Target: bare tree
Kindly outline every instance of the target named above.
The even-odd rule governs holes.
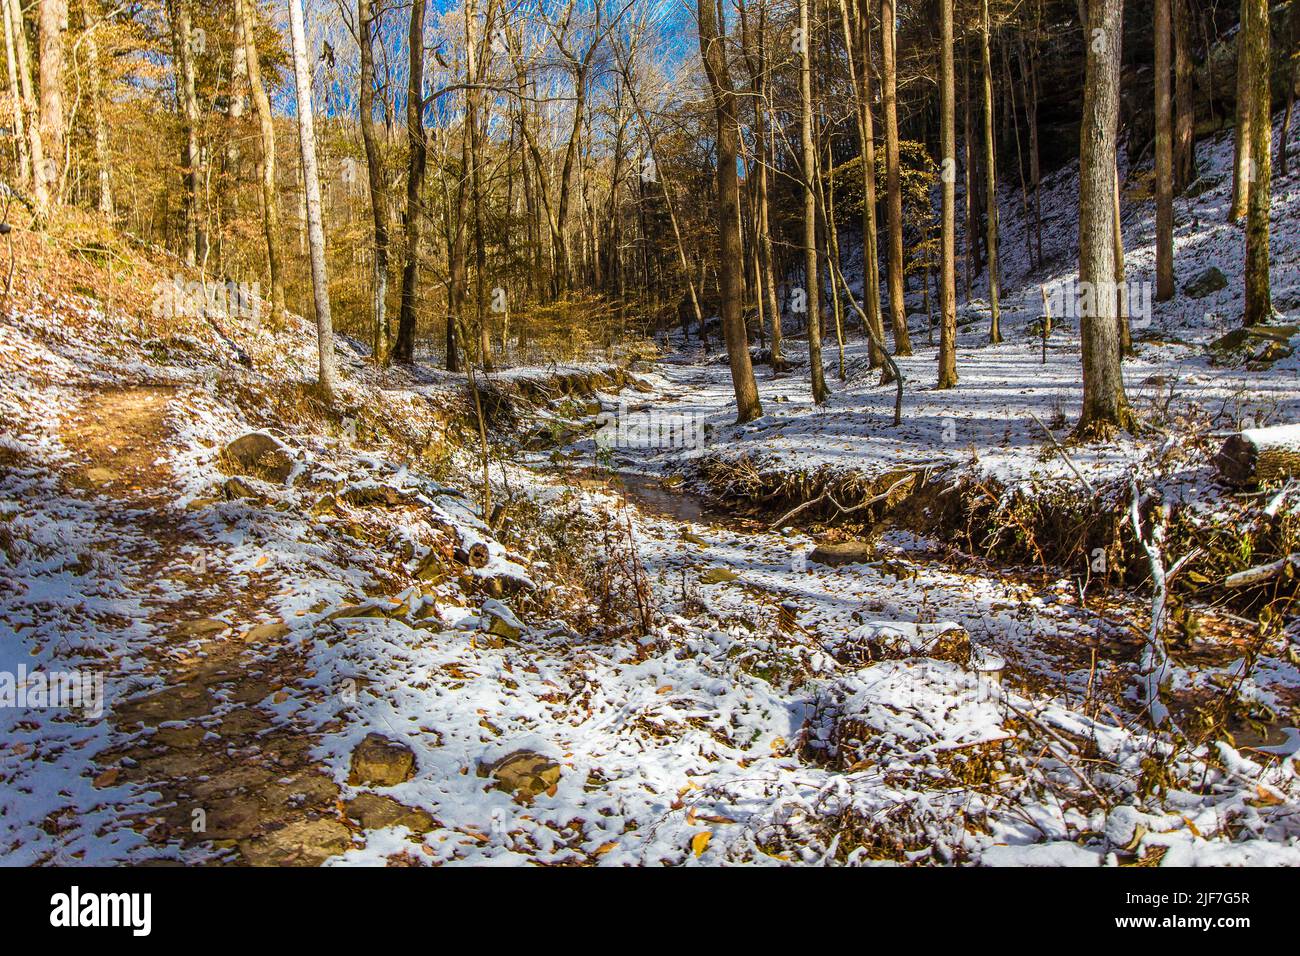
[[[97,171],[98,197],[97,208],[104,215],[111,216],[114,211],[112,192],[111,165],[108,128],[103,109],[104,95],[99,46],[96,36],[98,26],[103,22],[98,13],[98,0],[82,0],[83,19],[85,26],[83,36],[87,51],[87,67],[90,103],[94,133],[94,146]]]
[[[940,308],[941,314],[937,388],[944,389],[954,387],[958,380],[956,365],[955,214],[955,189],[956,169],[955,146],[955,85],[953,21],[953,0],[940,0],[940,131],[941,195]]]
[[[391,335],[386,308],[389,245],[387,196],[385,187],[383,158],[376,133],[374,117],[375,98],[374,43],[378,14],[374,0],[357,0],[357,21],[360,63],[359,92],[359,107],[360,125],[366,158],[373,227],[374,247],[372,306],[372,349],[375,362],[381,362]]]
[[[64,36],[68,23],[68,0],[39,0],[39,57],[40,129],[44,152],[44,171],[45,185],[52,199],[61,202],[66,175],[66,122],[63,97],[64,73]]]
[[[738,162],[739,140],[738,109],[714,0],[696,0],[701,55],[713,99],[718,131],[716,149],[717,214],[720,246],[719,281],[721,296],[721,316],[737,404],[737,421],[743,423],[761,416],[762,410],[752,368],[742,310],[743,255],[740,232]]]
[[[988,0],[982,0],[982,28],[980,33],[983,93],[983,115],[986,217],[986,243],[988,258],[989,305],[991,314],[989,340],[995,344],[1001,342],[1000,319],[998,205],[996,187],[996,155],[994,133],[994,113],[992,75],[990,52],[990,16]]]
[[[318,385],[325,400],[332,403],[335,387],[333,352],[333,332],[325,258],[325,248],[312,99],[312,80],[308,60],[304,19],[301,0],[288,0],[291,40],[296,90],[297,115],[303,175],[306,197],[310,261],[318,340]]]
[[[424,214],[422,193],[427,163],[427,139],[424,124],[424,28],[427,0],[413,0],[410,15],[408,41],[409,64],[407,100],[407,133],[409,154],[407,175],[405,224],[406,256],[402,277],[399,319],[396,339],[391,355],[392,360],[406,364],[413,364],[422,220]]]
[[[811,75],[811,39],[808,0],[799,0],[800,110],[800,132],[804,202],[803,245],[805,272],[806,321],[812,395],[814,403],[823,404],[830,395],[825,381],[821,353],[820,281],[818,271],[817,234],[817,206],[814,192],[817,173],[813,134]]]
[[[1174,297],[1173,232],[1174,151],[1171,109],[1172,0],[1155,0],[1154,7],[1154,81],[1156,212],[1156,301],[1166,301]]]
[[[1243,325],[1262,324],[1272,317],[1269,271],[1270,253],[1269,211],[1271,192],[1271,75],[1269,5],[1268,0],[1249,0],[1245,5],[1246,18],[1239,47],[1240,53],[1248,62],[1249,84],[1246,109],[1249,113],[1248,188],[1245,263],[1245,307]]]
[[[30,97],[30,74],[26,72],[26,35],[15,36],[14,24],[11,18],[10,6],[13,0],[0,0],[4,4],[0,10],[4,26],[9,85],[19,166],[19,180],[22,187],[31,188],[33,179],[31,144],[27,137],[26,129],[29,121]],[[23,53],[23,75],[20,80],[20,68],[17,50],[20,42]],[[35,137],[39,141],[39,130],[35,130]],[[27,96],[22,92],[27,88]]]
[[[266,246],[273,322],[281,321],[285,308],[278,194],[276,187],[276,151],[274,125],[269,98],[263,83],[256,37],[257,17],[254,0],[234,0],[238,23],[238,32],[242,34],[246,53],[246,67],[250,93],[259,122],[259,145],[258,162],[261,191],[263,229]]]
[[[882,72],[882,107],[884,115],[886,164],[886,201],[888,224],[887,280],[891,323],[896,355],[912,355],[904,298],[903,224],[897,105],[896,22],[895,0],[881,0]]]
[[[200,220],[199,199],[202,184],[201,151],[199,140],[199,116],[194,61],[196,42],[188,0],[169,0],[168,7],[172,28],[173,62],[177,99],[185,137],[181,156],[182,178],[184,189],[184,257],[191,267],[205,260],[206,234]]]
[[[1114,195],[1118,126],[1123,0],[1081,0],[1080,11],[1084,18],[1085,68],[1084,100],[1080,140],[1080,191],[1079,210],[1080,286],[1087,298],[1081,305],[1081,339],[1083,374],[1083,411],[1075,434],[1081,439],[1106,436],[1118,428],[1130,429],[1134,422],[1126,398],[1121,371],[1115,276],[1115,234]]]

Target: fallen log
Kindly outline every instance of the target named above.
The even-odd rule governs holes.
[[[1227,438],[1215,459],[1215,464],[1224,482],[1234,487],[1242,487],[1264,483],[1300,474],[1300,423],[1280,426],[1244,430]]]
[[[1300,568],[1300,553],[1295,553],[1270,563],[1241,571],[1228,576],[1224,581],[1224,587],[1235,588],[1251,586],[1263,583],[1278,577],[1292,577]]]

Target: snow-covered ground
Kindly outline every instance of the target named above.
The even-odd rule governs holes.
[[[1231,684],[1246,716],[1272,713],[1273,735],[1191,746],[1145,730],[1136,674],[1146,599],[1117,592],[1081,608],[1075,583],[957,559],[937,541],[889,530],[844,565],[822,564],[807,533],[726,519],[657,479],[706,454],[764,456],[783,469],[873,469],[946,458],[1016,481],[1074,481],[1034,421],[1078,412],[1077,347],[1067,331],[1053,338],[1046,367],[1024,329],[1039,296],[1015,264],[1016,216],[1007,208],[1005,346],[981,346],[977,327],[962,332],[959,389],[933,392],[931,349],[901,363],[909,380],[903,429],[888,425],[892,391],[875,386],[854,343],[849,384],[814,411],[799,375],[761,380],[766,416],[733,427],[727,367],[684,354],[636,372],[647,391],[601,394],[580,409],[592,427],[652,419],[709,439],[703,449],[635,447],[614,434],[527,453],[502,432],[489,464],[501,518],[489,529],[476,507],[480,461],[457,377],[374,371],[343,347],[342,417],[316,409],[299,385],[312,366],[308,327],[154,330],[82,296],[22,281],[0,326],[0,673],[72,671],[104,676],[104,710],[0,706],[0,857],[5,863],[176,860],[196,862],[648,864],[919,863],[1045,864],[1300,864],[1295,706],[1300,672],[1281,638],[1248,647],[1249,624],[1206,607],[1202,633],[1175,657],[1171,687],[1185,713]],[[1260,372],[1210,367],[1198,346],[1147,342],[1125,369],[1139,406],[1163,389],[1251,423],[1294,416],[1294,359]],[[1216,262],[1230,280],[1220,297],[1156,308],[1152,330],[1195,344],[1220,331],[1202,312],[1230,314],[1240,231],[1217,224],[1226,181],[1181,209],[1180,284],[1205,263]],[[276,435],[287,474],[233,479],[226,445],[251,431]],[[1275,264],[1279,297],[1295,280],[1294,179],[1277,185]],[[1070,452],[1085,475],[1120,475],[1152,447],[1133,440]],[[1142,275],[1147,205],[1129,214],[1130,274]],[[498,383],[549,382],[596,368],[511,370]],[[1068,175],[1044,194],[1045,209],[1073,208]],[[573,410],[537,400],[519,411],[553,423]],[[1203,167],[1222,171],[1224,142],[1204,146]],[[378,770],[358,758],[378,739]],[[465,557],[485,545],[483,568]]]
[[[909,294],[910,330],[915,355],[897,359],[905,379],[902,426],[892,426],[894,390],[867,368],[865,344],[851,319],[846,357],[847,382],[837,382],[837,351],[832,337],[822,350],[832,394],[825,406],[813,407],[807,382],[806,348],[796,334],[786,338],[786,353],[799,363],[792,373],[775,377],[765,366],[755,367],[765,415],[751,424],[733,428],[734,400],[726,365],[663,366],[661,388],[681,398],[663,414],[703,415],[710,425],[707,443],[673,458],[677,468],[698,457],[751,458],[776,471],[854,470],[870,474],[891,471],[908,462],[951,462],[1010,486],[1077,482],[1070,465],[1052,451],[1045,426],[1063,440],[1080,415],[1082,391],[1077,319],[1061,321],[1059,300],[1045,363],[1036,329],[1045,287],[1051,297],[1077,279],[1077,175],[1068,167],[1047,178],[1042,189],[1043,265],[1030,268],[1019,190],[1004,192],[1001,207],[1002,345],[989,345],[986,275],[975,277],[972,300],[958,306],[958,388],[935,389],[937,346],[929,345],[919,289]],[[1243,361],[1220,365],[1204,346],[1241,324],[1244,225],[1225,221],[1231,190],[1231,131],[1199,144],[1197,197],[1175,199],[1175,270],[1178,292],[1171,302],[1154,302],[1154,202],[1128,198],[1123,207],[1126,277],[1135,300],[1150,302],[1150,314],[1132,318],[1137,355],[1123,363],[1129,403],[1154,432],[1144,442],[1127,439],[1070,449],[1071,461],[1096,484],[1126,474],[1141,458],[1190,427],[1221,431],[1300,419],[1300,355],[1293,354],[1262,369],[1248,369]],[[1278,325],[1295,324],[1300,314],[1300,164],[1293,164],[1288,178],[1274,177],[1271,208],[1271,279]],[[1223,272],[1226,287],[1196,299],[1184,288],[1211,266]],[[1210,470],[1190,468],[1185,476],[1192,485],[1209,483]],[[858,256],[845,261],[849,272]]]

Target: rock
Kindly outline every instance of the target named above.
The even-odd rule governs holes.
[[[1216,339],[1207,346],[1217,360],[1238,361],[1245,359],[1250,366],[1265,367],[1280,359],[1290,357],[1294,351],[1291,341],[1300,330],[1300,326],[1293,324],[1247,326],[1235,329]]]
[[[394,786],[412,778],[416,769],[415,755],[409,746],[376,733],[370,733],[352,751],[348,784],[354,786]]]
[[[509,608],[497,600],[486,600],[482,606],[482,618],[484,625],[483,629],[488,633],[509,640],[518,640],[523,634],[524,626]]]
[[[247,499],[259,497],[258,493],[242,478],[237,476],[227,479],[222,486],[222,493],[227,500]]]
[[[254,644],[277,641],[289,633],[290,627],[283,621],[276,621],[253,626],[242,634],[243,643]]]
[[[256,477],[272,482],[282,484],[287,481],[294,468],[295,460],[287,445],[265,432],[253,432],[240,437],[226,446],[221,455],[224,467],[233,474]]]
[[[1211,266],[1202,272],[1184,286],[1183,290],[1185,294],[1192,298],[1201,298],[1227,287],[1228,283],[1225,275],[1216,266]]]
[[[387,796],[371,793],[362,793],[347,804],[347,815],[366,829],[378,829],[394,826],[405,826],[414,833],[427,833],[435,827],[434,819],[424,810],[409,807]]]
[[[824,565],[834,567],[851,564],[867,563],[875,559],[875,547],[872,541],[864,539],[852,539],[846,541],[818,544],[808,556],[808,560]]]
[[[736,580],[739,576],[736,572],[728,568],[720,567],[715,567],[707,570],[701,574],[699,579],[701,584],[708,585],[712,585]]]
[[[512,753],[491,764],[479,767],[479,776],[495,778],[497,789],[511,793],[522,802],[530,802],[538,796],[549,791],[557,785],[561,774],[561,768],[558,763],[533,751],[524,750]]]
[[[228,629],[230,625],[225,622],[210,618],[201,618],[180,623],[172,631],[173,636],[181,638],[201,638],[214,636]]]
[[[254,866],[318,866],[329,858],[344,852],[352,846],[351,833],[343,823],[335,819],[322,818],[293,820],[283,827],[252,839],[240,842],[239,848],[246,862]]]

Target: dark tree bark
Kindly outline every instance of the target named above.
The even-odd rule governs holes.
[[[413,364],[422,219],[424,214],[422,193],[427,163],[427,143],[423,115],[424,28],[427,0],[412,0],[409,33],[409,70],[407,100],[407,132],[409,147],[405,217],[406,259],[403,270],[398,328],[391,359],[406,364]]]
[[[1080,155],[1080,286],[1087,299],[1081,303],[1081,338],[1083,373],[1083,411],[1075,433],[1080,440],[1109,436],[1118,428],[1131,429],[1133,421],[1124,390],[1120,361],[1119,328],[1115,290],[1115,177],[1118,129],[1123,0],[1081,0],[1080,9],[1084,16],[1085,78]]]
[[[956,168],[955,145],[955,83],[953,49],[953,0],[940,0],[940,132],[941,218],[939,292],[941,318],[938,364],[938,389],[953,388],[958,382],[955,345],[956,334],[955,247],[955,188]]]
[[[701,55],[713,99],[717,124],[717,214],[720,248],[720,280],[721,316],[737,403],[737,422],[748,422],[762,415],[762,410],[753,374],[742,310],[743,290],[743,249],[740,235],[738,161],[739,139],[738,108],[719,27],[719,18],[713,0],[697,0],[697,10]]]

